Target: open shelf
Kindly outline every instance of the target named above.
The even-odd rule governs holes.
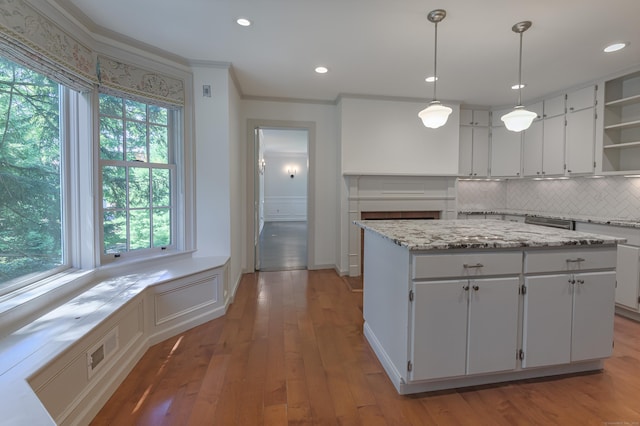
[[[620,143],[608,145],[603,146],[603,149],[620,149],[638,147],[640,146],[640,141],[634,141],[632,142]]]
[[[618,106],[624,106],[633,104],[638,103],[640,103],[640,94],[632,96],[631,96],[611,101],[605,103],[605,106],[611,107]]]
[[[605,130],[620,129],[630,128],[635,127],[639,127],[640,125],[640,120],[634,120],[632,121],[624,122],[605,126],[604,128]]]

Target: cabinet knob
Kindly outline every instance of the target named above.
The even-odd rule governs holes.
[[[578,279],[577,282],[579,284],[584,284],[584,280]]]
[[[474,285],[473,288],[474,291],[478,291],[479,290],[479,286],[478,285]]]
[[[470,285],[463,285],[463,290],[468,291],[470,287],[468,286]]]
[[[538,174],[536,175],[540,175],[540,172],[539,171],[535,172]]]
[[[576,279],[569,279],[568,282],[573,285],[574,285],[576,281],[574,280]]]

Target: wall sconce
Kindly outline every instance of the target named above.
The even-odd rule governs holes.
[[[290,176],[290,177],[292,180],[295,176],[297,172],[297,169],[295,168],[289,168],[288,167],[287,172]]]
[[[266,160],[265,162],[264,158],[259,160],[259,164],[258,165],[260,174],[263,175],[264,175],[266,164]]]

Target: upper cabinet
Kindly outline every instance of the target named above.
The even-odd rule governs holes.
[[[604,113],[602,171],[640,171],[640,71],[605,82]]]
[[[527,109],[536,113],[537,117],[529,128],[523,132],[523,176],[539,176],[560,175],[564,173],[565,127],[564,115],[565,105],[565,96],[563,95],[528,106]]]
[[[566,100],[567,105],[566,112],[566,170],[568,174],[582,174],[593,173],[595,169],[595,136],[596,110],[595,112],[597,86],[594,85],[568,93]]]
[[[509,131],[504,126],[492,128],[491,147],[491,176],[498,177],[515,177],[521,175],[521,155],[522,133]]]
[[[485,110],[478,110],[460,109],[460,138],[459,173],[461,176],[484,177],[488,176],[489,170],[489,111]]]

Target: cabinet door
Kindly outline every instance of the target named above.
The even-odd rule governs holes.
[[[613,329],[615,302],[615,272],[588,273],[575,274],[573,317],[573,326],[571,344],[571,361],[579,361],[603,358],[610,356],[612,352],[613,338]]]
[[[485,110],[474,110],[473,113],[473,121],[475,126],[481,126],[488,127],[490,123],[489,122],[489,111]]]
[[[459,145],[459,175],[464,176],[472,176],[473,174],[472,164],[473,154],[473,128],[468,126],[460,126]]]
[[[594,171],[595,120],[593,108],[588,108],[575,112],[566,115],[567,125],[566,124],[567,166],[567,172],[572,173],[589,173]]]
[[[468,297],[467,280],[450,280],[424,283],[415,283],[414,290],[412,332],[412,356],[413,368],[410,374],[410,380],[421,380],[465,375],[466,358],[467,320]]]
[[[544,102],[544,112],[543,117],[548,118],[556,116],[565,114],[565,95],[561,95],[553,98],[547,99]]]
[[[517,337],[518,331],[518,293],[519,277],[514,277],[470,280],[469,300],[467,363],[467,374],[475,374],[511,370],[516,368]]]
[[[564,274],[558,275],[525,277],[526,293],[524,297],[523,338],[524,359],[522,363],[522,368],[546,366],[569,363],[571,358],[572,287],[569,281],[572,275]]]
[[[489,176],[489,127],[475,127],[473,130],[473,146],[472,167],[474,176]]]
[[[473,125],[473,110],[467,109],[460,109],[460,125],[466,125],[470,126]]]
[[[615,302],[638,311],[639,306],[640,274],[640,247],[629,246],[625,245],[617,245],[617,265],[616,269],[617,277],[617,285],[615,295]]]
[[[543,143],[543,174],[548,175],[557,175],[564,174],[565,154],[565,123],[564,116],[558,116],[544,120]]]
[[[534,121],[528,129],[524,131],[523,144],[523,174],[526,176],[538,176],[542,174],[543,166],[542,162],[543,146],[543,121]]]
[[[595,86],[590,86],[585,88],[574,91],[567,94],[567,112],[569,113],[587,108],[593,107],[595,104]]]
[[[492,129],[491,148],[491,175],[499,177],[502,176],[520,176],[521,141],[522,137],[521,133],[507,130],[506,127],[496,127]]]

